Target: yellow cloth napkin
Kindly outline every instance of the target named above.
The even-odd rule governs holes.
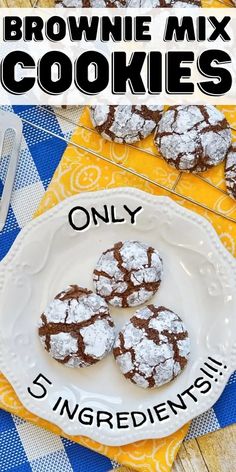
[[[107,142],[93,130],[87,108],[82,115],[80,123],[72,138],[72,142],[87,149],[82,150],[74,145],[68,146],[49,187],[41,203],[36,216],[46,211],[67,197],[77,193],[107,188],[126,186],[133,186],[158,195],[169,195],[183,205],[205,216],[213,224],[225,246],[235,255],[236,224],[215,213],[218,212],[230,218],[236,219],[236,203],[226,195],[224,177],[224,164],[217,167],[201,175],[182,174],[167,165],[155,149],[152,136],[141,142],[136,146],[128,146]],[[172,465],[180,445],[188,429],[187,425],[177,432],[164,439],[140,441],[136,443],[120,447],[110,447],[99,444],[84,437],[73,437],[72,439],[125,465],[144,472],[168,472]],[[0,374],[0,406],[5,409],[55,433],[64,435],[59,428],[31,414],[22,406],[12,388],[4,377]],[[236,128],[236,108],[229,107],[221,107],[231,125]],[[125,169],[117,168],[115,162],[142,174],[157,183],[159,187],[127,172]],[[92,153],[93,151],[107,158],[112,162],[104,162]],[[214,211],[207,210],[206,207]]]

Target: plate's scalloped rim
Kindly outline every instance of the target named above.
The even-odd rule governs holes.
[[[221,394],[230,376],[234,371],[236,367],[236,338],[228,357],[228,370],[222,378],[214,388],[214,399],[210,395],[202,402],[194,405],[194,408],[189,408],[189,413],[183,422],[177,418],[165,427],[162,424],[161,435],[157,430],[154,438],[153,431],[146,427],[139,431],[129,431],[128,437],[124,438],[122,429],[120,436],[111,436],[110,432],[102,432],[95,427],[88,431],[84,432],[84,427],[78,424],[76,433],[71,432],[71,426],[64,421],[54,421],[58,419],[40,406],[40,408],[32,404],[14,373],[9,367],[0,348],[0,365],[2,372],[10,382],[15,390],[19,399],[25,407],[34,414],[57,425],[65,434],[72,435],[84,435],[94,440],[109,446],[120,446],[140,440],[149,439],[154,439],[167,436],[175,432],[194,418],[213,406]],[[14,258],[22,245],[25,238],[31,230],[35,228],[48,219],[59,214],[65,208],[81,200],[89,203],[94,200],[96,195],[96,201],[103,199],[105,194],[108,198],[116,196],[124,198],[125,195],[132,196],[151,204],[161,204],[166,206],[176,213],[196,223],[199,223],[206,233],[217,250],[233,270],[235,287],[236,287],[236,262],[233,256],[229,253],[220,240],[217,233],[209,221],[202,216],[180,205],[170,198],[165,196],[157,196],[132,187],[124,187],[112,189],[81,193],[67,198],[29,223],[21,232],[12,246],[9,252],[0,263],[0,296],[4,282],[5,274],[9,265],[14,262]]]

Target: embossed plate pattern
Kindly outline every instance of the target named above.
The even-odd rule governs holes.
[[[23,230],[0,267],[0,368],[11,383],[24,406],[35,414],[58,425],[67,433],[73,435],[82,434],[105,444],[119,445],[141,439],[162,437],[171,434],[187,422],[212,406],[218,398],[236,365],[236,340],[235,327],[236,305],[236,262],[225,249],[211,225],[203,218],[178,205],[167,197],[156,197],[132,188],[125,188],[82,194],[68,199],[34,221]],[[158,389],[147,391],[130,384],[119,371],[111,354],[104,360],[89,368],[73,370],[65,367],[52,360],[42,348],[37,335],[37,321],[46,304],[57,293],[69,284],[77,283],[85,287],[92,288],[92,270],[101,252],[118,241],[126,239],[137,239],[149,243],[160,251],[164,264],[164,275],[160,289],[153,299],[154,303],[167,306],[182,317],[189,331],[191,339],[191,358],[184,372],[174,381]],[[76,206],[82,206],[91,216],[91,206],[102,214],[105,204],[109,210],[113,204],[118,218],[126,220],[117,224],[100,221],[96,227],[91,220],[89,227],[82,232],[73,230],[68,221],[68,213]],[[118,330],[136,309],[117,309],[110,307]],[[143,210],[137,215],[136,224],[132,224],[124,205],[133,210],[141,205]],[[81,210],[75,219],[76,224],[86,222]]]

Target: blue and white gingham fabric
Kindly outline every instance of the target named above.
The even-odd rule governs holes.
[[[71,121],[55,115],[40,107],[32,106],[18,106],[16,107],[1,107],[16,113],[22,118],[41,126],[46,131],[41,131],[27,124],[23,125],[23,138],[10,209],[4,230],[0,234],[0,259],[2,259],[8,251],[21,228],[30,221],[47,187],[60,160],[66,145],[62,140],[49,134],[48,130],[59,136],[69,139],[74,128],[72,121],[77,122],[78,113],[75,109],[71,111],[60,111],[60,115],[66,115]],[[77,444],[55,435],[10,414],[0,410],[0,472],[73,472],[107,472],[118,465],[105,457]],[[192,422],[187,439],[199,436],[236,422],[236,372],[230,379],[221,397],[213,408]],[[7,159],[1,159],[0,164],[0,196],[4,185],[7,168]]]

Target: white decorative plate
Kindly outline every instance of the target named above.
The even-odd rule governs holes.
[[[108,445],[120,445],[142,439],[162,437],[175,431],[194,417],[202,413],[213,405],[220,395],[230,375],[236,367],[236,262],[223,246],[211,225],[203,218],[178,205],[169,198],[153,196],[131,188],[112,190],[81,194],[66,200],[34,221],[23,230],[0,267],[0,367],[4,375],[8,378],[24,406],[35,414],[56,424],[66,433],[72,435],[81,434]],[[43,350],[37,335],[37,322],[48,301],[69,284],[78,284],[92,289],[92,271],[100,253],[118,240],[135,239],[147,242],[158,249],[163,257],[164,267],[163,281],[152,302],[169,307],[183,318],[191,337],[191,358],[184,372],[174,381],[158,389],[147,391],[127,382],[119,371],[111,354],[104,360],[91,367],[73,370],[57,363]],[[95,208],[100,214],[105,214],[104,204],[110,214],[112,205],[116,218],[123,221],[106,223],[100,220],[96,226],[91,217],[91,208]],[[111,308],[118,330],[136,309],[116,309]],[[130,217],[124,205],[133,211],[141,205],[142,209],[137,215],[135,224],[131,224]],[[73,229],[68,218],[69,212],[75,227],[85,226],[89,215],[90,225],[82,231]]]

